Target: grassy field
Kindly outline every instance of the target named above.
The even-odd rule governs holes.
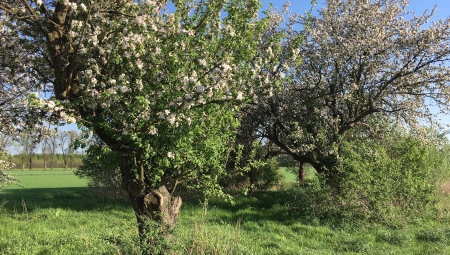
[[[24,189],[43,188],[58,188],[81,187],[87,187],[87,180],[78,178],[74,175],[72,170],[57,169],[51,170],[35,169],[37,170],[13,170],[7,172],[19,179]],[[22,187],[15,185],[11,185],[6,188],[9,189],[22,189]]]
[[[280,170],[284,176],[285,177],[284,179],[285,183],[294,183],[298,181],[297,176],[297,175],[293,172],[297,170],[295,169],[285,167],[281,167]],[[312,167],[306,167],[305,172],[305,179],[311,178],[315,178],[312,176],[314,176],[316,172],[315,171]]]
[[[290,207],[289,200],[281,190],[262,193],[257,193],[252,197],[237,197],[235,205],[217,200],[204,203],[198,200],[187,200],[183,205],[180,217],[180,226],[175,230],[173,241],[176,254],[450,254],[450,221],[446,218],[439,220],[421,220],[407,221],[395,226],[349,222],[338,224],[323,222],[315,218],[305,217]],[[139,254],[136,225],[132,210],[126,201],[115,200],[109,201],[94,198],[86,187],[86,180],[80,180],[69,171],[15,171],[11,173],[24,183],[24,188],[9,186],[0,194],[0,238],[0,254]],[[287,180],[293,180],[288,175]]]

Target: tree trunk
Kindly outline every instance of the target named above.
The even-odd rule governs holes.
[[[179,211],[181,207],[182,203],[181,197],[171,195],[165,185],[161,185],[156,188],[149,188],[140,180],[135,178],[130,165],[120,164],[122,179],[122,187],[128,192],[130,201],[133,207],[138,225],[139,232],[143,254],[163,254],[167,250],[166,243],[170,240],[169,230],[177,224]]]
[[[324,176],[326,185],[334,189],[335,192],[339,193],[340,189],[340,182],[342,181],[340,177],[339,166],[339,162],[337,158],[338,157],[328,157],[323,160],[319,163],[311,164],[316,170],[319,174],[323,174]]]
[[[298,172],[298,180],[299,184],[302,184],[304,182],[305,176],[304,166],[304,162],[298,162],[299,167]]]
[[[50,169],[53,170],[54,162],[54,155],[52,155],[50,161]]]
[[[252,196],[254,191],[258,189],[258,179],[256,175],[257,175],[255,171],[256,171],[255,169],[251,168],[249,172],[249,181],[250,185],[248,193],[249,196]]]

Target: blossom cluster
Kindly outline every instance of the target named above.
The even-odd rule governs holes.
[[[0,151],[0,191],[2,190],[2,186],[4,185],[11,184],[19,184],[17,179],[5,172],[5,171],[14,167],[14,165],[9,158],[7,153],[4,151]]]

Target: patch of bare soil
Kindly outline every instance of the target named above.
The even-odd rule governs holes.
[[[439,190],[439,194],[445,196],[446,196],[450,195],[450,180],[449,180],[445,182],[440,186]]]

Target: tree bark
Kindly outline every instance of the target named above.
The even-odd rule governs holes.
[[[258,178],[254,168],[252,167],[249,172],[249,179],[250,185],[249,194],[250,196],[253,195],[253,191],[257,190],[258,188]]]
[[[304,162],[298,162],[299,167],[298,172],[298,180],[299,184],[302,184],[304,182],[305,176],[304,166]]]
[[[182,201],[181,197],[171,195],[164,184],[153,188],[150,187],[140,180],[136,178],[132,171],[131,165],[121,163],[120,168],[122,175],[122,186],[127,192],[136,217],[143,254],[163,254],[167,247],[164,247],[165,243],[170,240],[169,230],[177,224],[178,220],[179,211],[182,205]]]

